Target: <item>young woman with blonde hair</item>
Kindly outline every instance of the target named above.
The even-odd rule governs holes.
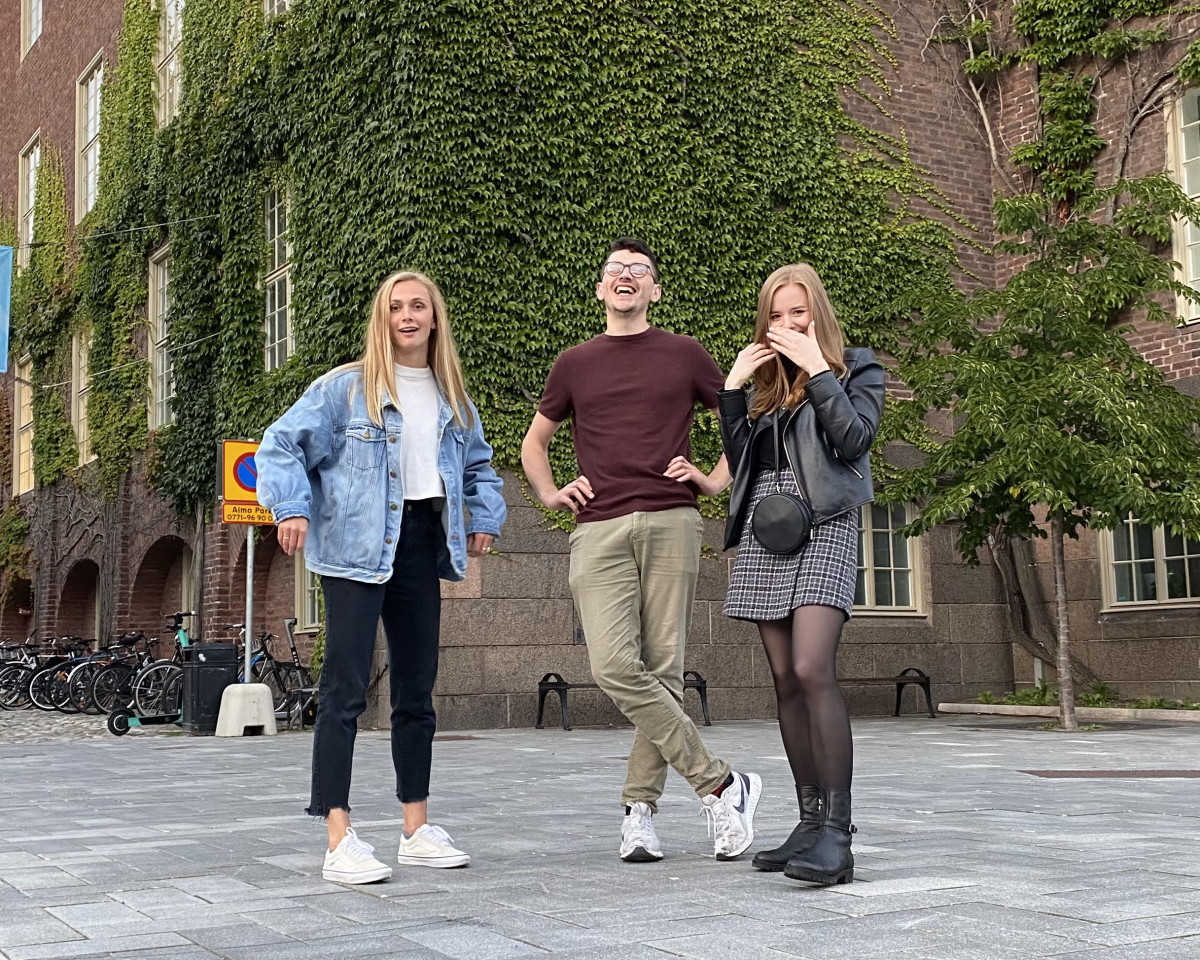
[[[797,788],[801,820],[782,846],[756,854],[753,866],[819,884],[848,883],[853,877],[851,808],[852,742],[848,714],[837,681],[835,659],[842,628],[852,611],[856,580],[859,507],[874,500],[869,458],[884,404],[884,370],[869,350],[847,348],[829,297],[814,268],[797,263],[772,272],[760,291],[754,340],[738,355],[719,399],[724,450],[734,474],[724,548],[738,547],[724,613],[757,623],[773,676],[781,735]],[[743,388],[752,377],[755,384],[749,398]]]
[[[351,884],[389,879],[392,871],[350,827],[349,787],[357,718],[364,711],[378,624],[382,616],[388,646],[391,699],[391,747],[404,823],[398,854],[399,864],[448,867],[465,865],[470,860],[441,828],[427,823],[427,807],[435,717],[432,694],[437,672],[440,616],[440,579],[463,580],[468,557],[486,554],[505,520],[506,507],[477,412],[467,395],[442,292],[432,279],[408,270],[387,276],[375,294],[362,358],[319,377],[281,418],[267,429],[257,455],[259,502],[272,510],[281,547],[289,557],[302,547],[307,568],[321,576],[326,616],[326,653],[319,686],[319,710],[314,739],[310,814],[326,819],[329,843],[323,878]]]

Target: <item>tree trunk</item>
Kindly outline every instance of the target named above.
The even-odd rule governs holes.
[[[1034,658],[1048,663],[1057,664],[1059,652],[1054,630],[1041,608],[1040,592],[1033,578],[1032,568],[1024,557],[1018,557],[1013,540],[998,531],[989,536],[988,543],[991,554],[1004,588],[1007,610],[1010,641],[1022,647]],[[1099,678],[1084,664],[1072,659],[1073,674],[1084,686],[1091,686],[1099,682]]]
[[[204,504],[196,504],[192,541],[192,561],[191,596],[187,599],[190,609],[194,614],[191,623],[197,637],[201,637],[206,625],[204,621],[206,612],[203,607],[204,591],[205,551],[206,536],[205,509]]]
[[[1057,623],[1058,657],[1057,667],[1060,697],[1060,725],[1064,731],[1077,731],[1078,727],[1075,712],[1072,667],[1069,649],[1069,627],[1065,563],[1063,547],[1064,525],[1062,510],[1055,510],[1051,524],[1051,539],[1055,584],[1055,602]]]

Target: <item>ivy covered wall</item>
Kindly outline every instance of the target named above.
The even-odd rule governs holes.
[[[69,333],[91,330],[89,423],[104,488],[114,491],[140,449],[150,447],[151,482],[186,515],[213,499],[216,441],[223,436],[258,436],[314,376],[359,352],[369,298],[383,275],[402,266],[426,270],[446,291],[469,382],[502,466],[514,466],[548,367],[560,350],[603,330],[603,315],[591,292],[609,241],[615,234],[643,235],[659,253],[666,293],[653,322],[697,337],[726,367],[749,336],[758,286],[770,269],[796,259],[816,263],[837,301],[852,341],[886,347],[894,339],[894,299],[914,277],[945,284],[953,240],[945,227],[906,213],[912,197],[937,198],[907,158],[904,141],[882,137],[848,115],[842,104],[864,86],[886,89],[889,22],[869,0],[653,0],[597,4],[588,0],[452,0],[448,2],[300,0],[285,14],[264,21],[261,0],[189,0],[183,16],[183,95],[177,118],[161,131],[153,118],[157,7],[153,0],[128,0],[117,62],[105,72],[99,202],[68,246],[59,159],[47,148],[38,193],[37,236],[50,241],[21,279],[14,317],[16,342],[33,353],[38,386],[69,379]],[[265,374],[263,356],[264,198],[275,185],[289,192],[295,354],[280,370]],[[164,241],[170,242],[176,421],[153,436],[147,430],[148,368],[145,345],[147,256]],[[77,457],[63,389],[37,389],[37,482],[47,485],[72,472]],[[697,426],[697,458],[711,463],[720,449],[714,423]],[[552,450],[559,470],[572,469],[564,436]]]

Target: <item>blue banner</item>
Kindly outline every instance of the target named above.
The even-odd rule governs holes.
[[[13,262],[13,247],[0,246],[0,372],[7,372],[11,301],[11,293]]]

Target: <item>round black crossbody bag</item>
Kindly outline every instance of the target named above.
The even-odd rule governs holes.
[[[809,541],[814,524],[812,509],[808,501],[802,496],[782,490],[780,454],[779,417],[777,412],[773,424],[774,455],[777,491],[764,496],[756,505],[751,518],[751,528],[753,536],[764,549],[772,554],[789,555],[797,553]],[[801,478],[795,477],[798,488]]]

